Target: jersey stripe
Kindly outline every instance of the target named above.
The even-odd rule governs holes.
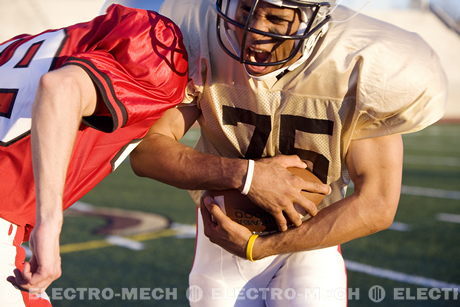
[[[3,117],[10,118],[11,114],[18,91],[18,89],[0,89],[0,116]]]
[[[42,40],[31,45],[27,51],[24,56],[14,67],[15,68],[27,68],[30,64],[36,54],[42,45],[44,41]]]
[[[114,89],[109,77],[105,74],[96,68],[94,64],[89,61],[77,58],[71,57],[68,62],[65,63],[65,65],[76,65],[84,69],[95,83],[100,91],[102,97],[106,106],[110,112],[112,116],[113,120],[113,126],[110,132],[122,127],[125,126],[128,119],[127,112],[123,104],[118,99],[115,94]]]

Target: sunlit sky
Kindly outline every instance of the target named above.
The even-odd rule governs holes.
[[[407,0],[337,0],[337,4],[338,3],[348,6],[354,9],[359,10],[364,7],[365,10],[382,9],[405,9],[409,7],[412,2],[427,3],[425,4],[431,3],[435,4],[444,8],[444,11],[448,12],[453,17],[458,20],[460,19],[460,0],[421,0],[417,1]]]
[[[337,3],[351,7],[357,9],[361,7],[365,6],[366,9],[382,9],[391,8],[402,9],[407,8],[409,4],[412,1],[408,0],[383,0],[385,1],[379,0],[337,0]]]

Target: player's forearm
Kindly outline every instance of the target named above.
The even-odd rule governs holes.
[[[131,155],[131,164],[133,169],[138,176],[149,177],[174,186],[185,189],[241,189],[247,169],[247,160],[225,158],[214,155],[201,153],[190,147],[183,145],[170,137],[159,134],[151,134],[145,139]]]
[[[63,73],[59,71],[46,74],[42,77],[36,94],[32,117],[31,143],[32,147],[32,157],[35,183],[37,208],[36,215],[38,224],[45,220],[52,222],[59,230],[62,223],[62,201],[67,170],[74,143],[86,105],[82,101],[81,90],[71,75],[76,68],[66,68]]]
[[[363,196],[352,195],[322,210],[313,218],[303,223],[300,227],[281,233],[258,238],[254,250],[254,255],[257,260],[271,255],[311,250],[333,246],[347,242],[357,238],[363,237],[388,228],[391,224],[395,215],[397,206],[397,201],[374,198],[370,198]]]

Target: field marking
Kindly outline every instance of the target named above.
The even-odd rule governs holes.
[[[195,239],[196,235],[196,225],[194,225],[176,223],[175,222],[171,224],[171,228],[175,230],[176,232],[176,238],[185,239]]]
[[[346,266],[348,270],[358,272],[377,277],[426,287],[437,288],[450,288],[460,289],[460,285],[437,280],[416,275],[411,275],[387,269],[380,268],[372,266],[349,260],[345,260]],[[114,246],[115,245],[107,240],[95,240],[86,242],[67,244],[61,245],[61,253],[68,253]],[[121,238],[131,241],[143,241],[155,239],[163,237],[176,236],[180,237],[180,230],[179,232],[174,229],[166,229],[164,230],[152,233],[139,234]],[[396,227],[405,228],[406,224],[396,222]],[[186,225],[191,227],[191,225]]]
[[[137,251],[145,249],[144,248],[144,244],[138,241],[118,236],[111,235],[106,237],[106,241],[114,245]]]
[[[65,244],[60,246],[60,250],[61,254],[75,252],[96,249],[106,247],[113,246],[112,244],[105,240],[91,240],[93,241],[89,241],[77,243]]]
[[[442,281],[437,280],[416,275],[411,275],[391,270],[376,267],[360,263],[354,261],[346,260],[345,262],[348,270],[363,273],[369,275],[392,280],[430,288],[439,288],[460,289],[460,284],[449,283]]]
[[[95,240],[85,242],[65,244],[60,246],[61,253],[68,253],[81,251],[88,250],[103,248],[111,246],[115,246],[116,245],[110,242],[105,239]],[[143,241],[155,239],[163,237],[171,236],[176,234],[176,231],[172,229],[165,229],[165,230],[149,233],[133,235],[124,237],[126,239],[137,241]]]
[[[460,215],[456,214],[442,213],[440,213],[436,215],[437,220],[445,222],[458,223],[460,224]]]
[[[410,164],[423,165],[443,166],[454,167],[460,167],[460,158],[456,157],[442,157],[422,156],[406,155],[404,158],[404,163]]]
[[[170,224],[169,219],[161,215],[155,213],[130,210],[119,208],[111,208],[96,206],[79,201],[74,204],[66,213],[67,216],[77,215],[87,215],[102,219],[106,221],[104,226],[98,229],[97,234],[118,236],[126,238],[127,236],[140,233],[147,233],[156,232],[167,228]]]
[[[391,230],[403,232],[406,232],[411,230],[411,226],[408,224],[400,222],[394,221],[390,227],[387,229]]]
[[[460,191],[446,190],[429,188],[425,187],[407,186],[403,185],[401,190],[402,194],[418,196],[423,196],[435,198],[449,199],[456,200],[460,200]]]

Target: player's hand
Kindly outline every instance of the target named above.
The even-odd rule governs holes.
[[[315,216],[318,211],[316,205],[302,195],[301,191],[304,190],[316,193],[329,194],[331,189],[328,185],[311,182],[307,182],[291,173],[286,169],[290,167],[307,168],[306,163],[301,160],[298,156],[294,155],[291,156],[282,155],[274,157],[257,160],[255,164],[253,181],[248,196],[253,202],[271,214],[275,219],[281,232],[288,229],[288,223],[286,217],[296,226],[300,226],[302,223],[300,216],[295,208],[296,205],[302,208],[311,215]]]
[[[245,249],[249,238],[252,234],[247,228],[233,221],[228,217],[225,214],[210,196],[206,196],[202,199],[200,207],[204,226],[204,233],[210,240],[212,242],[220,246],[229,252],[243,258],[246,257]]]
[[[29,262],[25,262],[24,268],[22,272],[18,271],[15,272],[15,284],[21,288],[31,293],[38,294],[43,293],[50,284],[61,276],[61,261],[59,249],[59,243],[60,225],[58,228],[55,224],[49,223],[44,223],[40,224],[37,224],[31,234],[29,244],[32,252],[32,256]]]

